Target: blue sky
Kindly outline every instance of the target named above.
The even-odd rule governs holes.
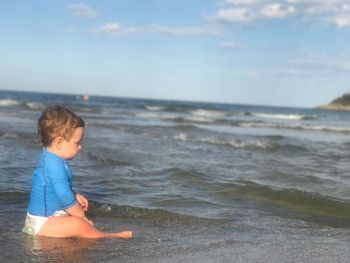
[[[106,95],[126,97],[152,98],[288,106],[311,107],[326,103],[350,90],[350,0],[179,0],[175,1],[159,0],[118,0],[82,1],[48,0],[36,1],[0,0],[0,89]]]

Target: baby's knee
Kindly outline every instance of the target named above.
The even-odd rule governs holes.
[[[80,228],[86,225],[87,222],[83,219],[78,217],[72,216],[71,219],[71,224],[76,228]]]

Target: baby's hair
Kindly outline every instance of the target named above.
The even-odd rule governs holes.
[[[70,140],[75,129],[86,126],[83,119],[67,108],[59,105],[54,105],[46,108],[41,115],[38,121],[38,134],[44,146],[50,146],[51,144],[56,138],[61,137],[67,140]]]

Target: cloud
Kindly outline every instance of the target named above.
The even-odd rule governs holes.
[[[223,22],[236,23],[244,23],[251,22],[254,18],[254,14],[251,12],[246,8],[226,8],[228,9],[223,9],[219,10],[216,16],[216,19]]]
[[[294,16],[305,21],[311,21],[332,24],[340,28],[350,27],[350,0],[270,0],[222,0],[222,4],[220,8],[213,17],[218,21],[227,23],[238,24],[251,23],[258,20],[279,19],[284,19],[293,15]]]
[[[87,5],[81,4],[73,4],[71,5],[67,5],[67,9],[72,13],[72,15],[80,19],[92,19],[98,17],[99,13],[93,9],[93,8]]]
[[[95,27],[90,30],[93,33],[101,35],[114,36],[118,36],[132,34],[163,34],[184,36],[207,35],[216,35],[220,33],[220,31],[218,28],[210,27],[192,27],[176,26],[172,27],[159,25],[155,24],[151,25],[139,26],[133,26],[125,27],[116,22],[106,23],[106,24]]]
[[[294,6],[283,5],[279,3],[272,3],[274,4],[269,4],[263,7],[261,11],[261,15],[268,18],[284,18],[294,13],[295,13],[296,10]]]
[[[214,18],[220,22],[231,23],[243,24],[250,23],[256,20],[263,19],[280,18],[284,18],[293,14],[297,11],[294,6],[287,4],[278,3],[259,0],[245,0],[247,1],[239,0],[224,0],[224,3],[228,4],[228,5],[218,10]]]
[[[255,4],[261,2],[261,0],[224,0],[225,3],[234,4],[238,5],[239,4],[246,5]]]
[[[95,27],[96,28],[91,29],[91,32],[98,34],[115,35],[121,34],[123,29],[122,28],[120,24],[116,23],[108,23],[103,25]]]
[[[334,20],[334,22],[338,27],[343,28],[341,27],[346,27],[350,26],[350,17],[348,16],[342,15],[338,15],[336,16],[335,16],[333,20]]]

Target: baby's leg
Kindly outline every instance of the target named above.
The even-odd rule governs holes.
[[[93,226],[89,224],[86,220],[77,217],[71,216],[56,216],[54,217],[50,217],[45,223],[41,229],[38,234],[39,236],[56,237],[72,237],[74,236],[88,238],[108,238],[106,237],[113,238],[132,238],[132,231],[127,231],[123,232],[113,233],[102,232],[98,230]]]

